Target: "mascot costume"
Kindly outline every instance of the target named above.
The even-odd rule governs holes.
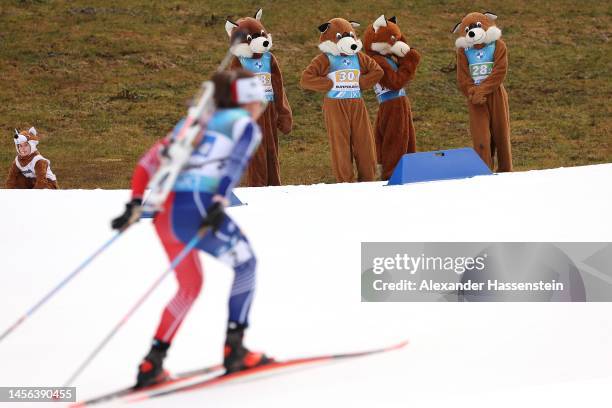
[[[55,175],[51,170],[50,161],[41,155],[37,148],[40,138],[36,129],[32,126],[28,131],[24,130],[20,132],[15,128],[13,139],[18,155],[12,163],[4,186],[9,189],[58,189],[57,179]]]
[[[395,17],[387,19],[382,15],[367,28],[364,34],[364,46],[367,54],[375,60],[384,72],[384,76],[374,88],[379,104],[379,108],[375,128],[375,138],[378,163],[382,166],[381,179],[385,180],[389,179],[396,165],[404,154],[416,152],[416,136],[412,118],[411,105],[405,89],[409,81],[414,79],[417,67],[420,61],[420,54],[415,50],[410,48],[400,30]]]
[[[300,86],[307,90],[326,92],[323,104],[323,112],[330,145],[333,172],[338,182],[354,182],[353,158],[355,161],[358,174],[358,181],[374,181],[376,176],[376,156],[372,129],[367,110],[361,95],[361,90],[373,87],[383,77],[383,71],[373,59],[360,52],[362,45],[354,30],[360,24],[340,18],[335,18],[319,26],[320,36],[319,50],[323,53],[314,58],[302,74]]]
[[[253,73],[261,80],[264,85],[268,102],[267,109],[257,122],[262,131],[263,138],[260,146],[252,158],[246,173],[246,184],[251,187],[264,186],[276,186],[281,185],[279,161],[279,147],[277,129],[284,134],[290,133],[293,121],[291,109],[286,96],[281,69],[276,58],[270,51],[272,44],[272,37],[261,23],[262,11],[260,8],[254,18],[250,17],[242,18],[234,22],[227,20],[225,26],[227,34],[232,38],[232,33],[238,30],[244,32],[243,42],[232,46],[231,51],[235,57],[232,61],[230,68],[234,70],[240,68],[245,69]]]
[[[501,38],[502,32],[494,23],[497,17],[494,13],[473,13],[467,14],[452,32],[460,34],[455,43],[457,50],[457,77],[458,87],[468,100],[470,131],[475,149],[486,164],[493,170],[495,156],[497,156],[497,172],[512,172],[512,159],[510,139],[508,98],[503,82],[508,68],[507,49],[505,43]]]

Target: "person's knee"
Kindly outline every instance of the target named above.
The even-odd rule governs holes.
[[[178,278],[179,286],[179,291],[184,299],[191,301],[195,300],[198,296],[203,286],[203,275],[200,268],[196,265],[188,265],[188,270],[182,270]]]
[[[254,274],[256,269],[257,261],[256,257],[253,255],[247,260],[235,266],[234,270],[235,270],[236,274]]]
[[[192,285],[190,285],[192,294],[196,297],[199,295],[203,286],[203,277],[201,273],[199,273],[194,279],[192,283]]]
[[[240,303],[244,296],[246,296],[254,290],[256,278],[255,272],[256,268],[256,260],[254,256],[244,262],[237,264],[234,268],[235,275],[230,296],[233,300],[230,302],[238,302]]]
[[[188,303],[192,303],[199,295],[203,286],[203,280],[201,275],[196,278],[192,279],[189,284],[182,287],[179,290],[181,294],[180,297],[187,301]]]

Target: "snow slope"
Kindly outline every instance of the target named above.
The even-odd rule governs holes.
[[[247,205],[229,210],[250,238],[258,256],[258,288],[246,344],[280,358],[348,351],[386,345],[408,338],[412,343],[402,351],[295,371],[285,375],[150,401],[141,406],[202,407],[306,407],[345,404],[354,407],[609,406],[612,381],[612,306],[608,303],[566,304],[360,303],[360,242],[365,241],[612,241],[612,164],[603,165],[528,172],[390,187],[377,183],[238,189],[236,193]],[[168,264],[149,221],[142,222],[131,230],[0,345],[0,386],[60,386]],[[112,234],[107,222],[122,211],[127,191],[0,191],[0,311],[0,330],[4,329]],[[220,360],[231,271],[204,255],[205,287],[177,337],[166,363],[168,368],[178,371],[216,363]],[[161,310],[176,288],[170,277],[133,317],[77,381],[80,399],[132,383],[138,363],[146,352]]]

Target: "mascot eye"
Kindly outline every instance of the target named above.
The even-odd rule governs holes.
[[[266,36],[265,31],[263,30],[261,30],[261,34],[262,36]]]
[[[353,32],[350,32],[349,34],[351,38],[355,38],[355,36]]]
[[[249,43],[250,41],[251,43],[252,37],[251,35],[247,35],[246,39]]]
[[[476,25],[476,26],[480,28],[481,26],[482,28],[482,26],[481,22],[477,22]]]
[[[465,31],[466,33],[470,30],[469,29],[468,27],[465,27]]]
[[[397,40],[396,39],[396,38],[393,34],[391,37],[392,42],[393,41]]]
[[[342,35],[339,33],[336,34],[336,39],[339,40],[342,38]]]

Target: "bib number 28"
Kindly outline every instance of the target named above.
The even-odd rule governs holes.
[[[489,75],[492,71],[492,64],[480,64],[472,65],[471,68],[472,72],[472,76],[476,77],[477,76],[484,76]]]

